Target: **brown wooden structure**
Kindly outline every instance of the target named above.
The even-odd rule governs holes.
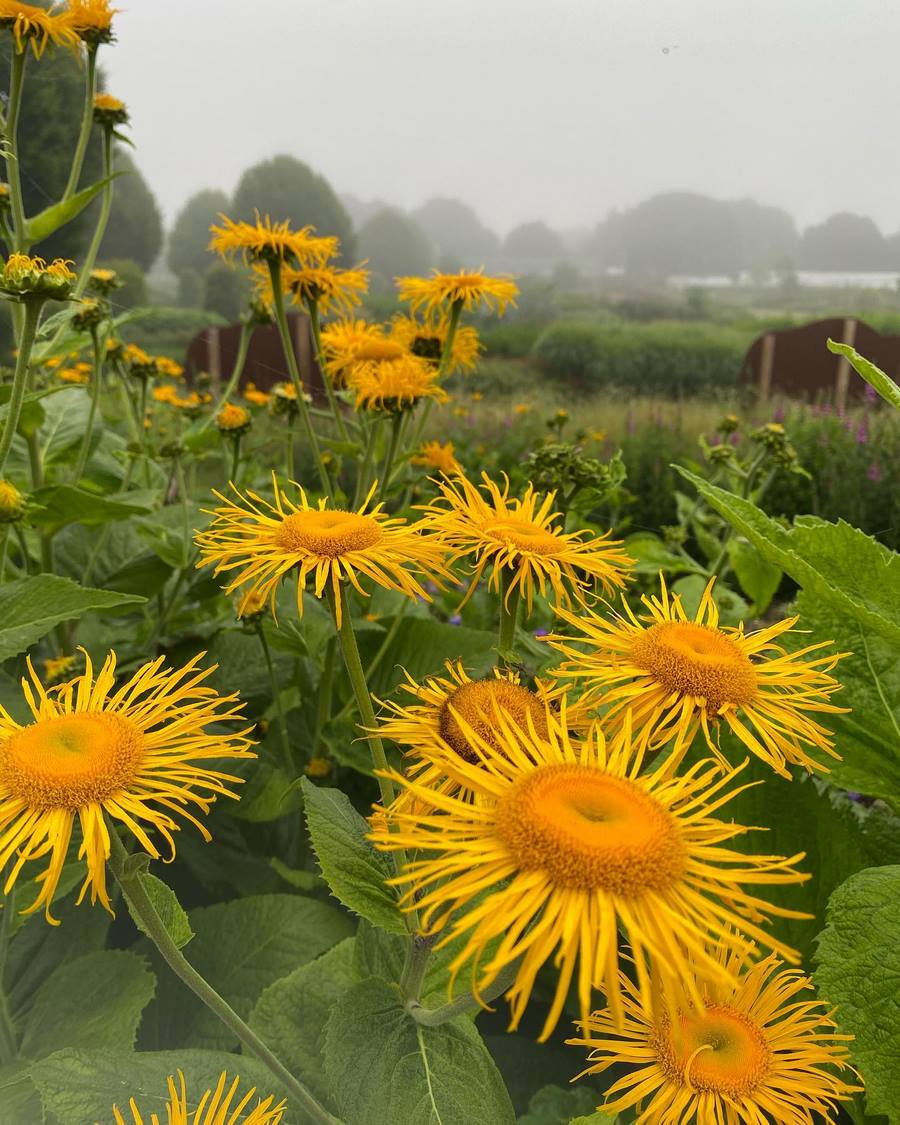
[[[241,330],[239,323],[222,327],[212,327],[201,330],[190,342],[185,359],[186,379],[192,383],[199,372],[208,372],[214,389],[227,382],[234,368]],[[272,324],[255,328],[253,333],[239,387],[252,383],[261,390],[269,390],[275,383],[289,379],[282,343],[276,327]],[[309,319],[304,313],[288,313],[288,325],[304,388],[315,397],[324,397],[322,377],[316,360]]]
[[[830,338],[851,345],[896,380],[900,371],[900,336],[881,334],[863,321],[849,317],[824,319],[800,327],[770,332],[756,339],[745,356],[740,375],[740,388],[753,391],[764,401],[776,393],[792,397],[832,402],[839,411],[850,403],[863,397],[866,385],[844,358],[829,352],[826,342]]]

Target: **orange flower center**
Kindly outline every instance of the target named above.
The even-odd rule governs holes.
[[[724,704],[744,705],[752,701],[756,694],[757,684],[756,673],[750,660],[730,637],[716,629],[690,622],[662,622],[637,635],[632,644],[631,659],[637,667],[649,673],[669,691],[705,699],[713,714]]]
[[[510,545],[524,552],[545,556],[560,553],[560,541],[553,533],[525,519],[511,517],[504,519],[492,521],[485,524],[483,530],[486,535],[502,543]]]
[[[354,362],[367,362],[399,359],[406,353],[406,349],[400,344],[393,340],[379,339],[366,339],[366,341],[353,348],[352,357]]]
[[[453,691],[441,705],[438,716],[439,732],[443,739],[466,761],[476,763],[480,760],[477,752],[471,745],[456,716],[460,716],[494,751],[502,750],[502,743],[497,736],[497,708],[509,716],[516,725],[527,732],[529,714],[539,735],[547,736],[547,724],[544,706],[537,694],[522,686],[502,679],[493,678],[465,683]]]
[[[10,798],[21,800],[34,809],[45,810],[55,808],[77,809],[93,802],[102,802],[129,785],[136,776],[144,757],[144,735],[134,723],[116,713],[96,712],[65,715],[40,720],[15,732],[0,748],[0,790]]]
[[[311,554],[332,559],[374,546],[381,541],[383,533],[377,521],[369,516],[338,510],[311,510],[293,514],[286,517],[276,532],[275,541],[278,546],[288,552],[303,555]]]
[[[770,1065],[771,1051],[763,1029],[741,1012],[728,1005],[708,1006],[702,1015],[694,1011],[679,1013],[675,1025],[666,1016],[659,1026],[653,1040],[659,1063],[669,1080],[680,1085],[687,1085],[698,1091],[739,1097],[749,1095],[765,1076]]]
[[[561,764],[541,766],[513,786],[498,803],[497,820],[499,836],[522,869],[543,869],[557,885],[583,890],[599,889],[628,898],[637,898],[649,891],[663,891],[682,879],[686,862],[685,849],[677,823],[670,812],[652,796],[630,780],[613,776],[588,765]]]

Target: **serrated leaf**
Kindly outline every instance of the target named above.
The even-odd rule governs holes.
[[[194,910],[187,915],[195,937],[186,953],[189,961],[245,1020],[262,992],[274,981],[316,957],[352,932],[351,921],[329,904],[295,895],[258,895]],[[180,983],[162,963],[150,944],[142,941],[139,945],[157,969],[160,984],[158,994],[147,1013],[141,1029],[142,1048],[192,1046],[213,1049],[235,1049],[238,1039]]]
[[[139,596],[81,586],[69,579],[51,575],[42,575],[15,579],[0,586],[0,662],[19,654],[46,635],[59,622],[75,619],[92,610],[110,610],[124,605],[144,603],[146,599]]]
[[[354,939],[346,939],[321,956],[273,983],[263,992],[250,1018],[250,1024],[292,1073],[302,1076],[315,1095],[332,1110],[336,1108],[323,1072],[323,1051],[325,1028],[331,1011],[342,995],[356,983],[353,968]]]
[[[124,172],[117,172],[100,180],[77,192],[68,199],[51,205],[26,221],[25,230],[26,241],[32,245],[48,238],[60,228],[73,220],[107,185]]]
[[[864,357],[850,345],[837,342],[829,338],[826,343],[829,350],[846,358],[857,372],[883,399],[896,408],[900,408],[900,387],[884,372],[869,360]]]
[[[168,1094],[167,1077],[181,1070],[185,1074],[190,1118],[202,1093],[215,1087],[221,1073],[225,1070],[231,1076],[240,1075],[240,1089],[245,1092],[254,1086],[262,1098],[273,1094],[277,1101],[290,1098],[265,1066],[250,1055],[236,1056],[228,1053],[186,1049],[157,1052],[128,1053],[121,1051],[71,1049],[58,1052],[35,1064],[29,1072],[40,1093],[46,1114],[46,1125],[85,1125],[112,1122],[112,1107],[117,1104],[130,1121],[129,1100],[133,1097],[143,1120],[149,1122],[152,1114],[163,1115]],[[282,1125],[307,1125],[309,1118],[292,1107]],[[31,1125],[30,1121],[18,1121],[14,1125]]]
[[[40,505],[41,510],[30,517],[30,522],[46,531],[55,532],[70,524],[98,525],[121,520],[147,512],[152,505],[152,499],[139,497],[134,493],[125,493],[121,499],[103,496],[66,484],[58,484],[36,490],[32,495],[34,503]]]
[[[820,936],[815,979],[824,1000],[838,1008],[835,1018],[841,1031],[856,1037],[849,1049],[865,1083],[867,1113],[885,1114],[894,1122],[900,1105],[900,894],[900,866],[882,866],[858,872],[834,892],[828,905],[828,925]]]
[[[728,543],[728,557],[742,590],[753,602],[753,613],[758,616],[766,611],[779,587],[782,577],[782,570],[763,558],[756,547],[742,537],[732,537]]]
[[[702,568],[692,560],[671,550],[660,537],[651,532],[638,532],[627,537],[623,544],[623,549],[636,563],[631,569],[636,573],[657,575],[661,571],[671,574],[690,572],[703,573]]]
[[[373,849],[368,840],[369,825],[356,811],[345,794],[339,790],[315,786],[305,778],[301,781],[310,836],[324,877],[333,894],[349,909],[391,933],[406,934],[409,930],[395,898],[384,882],[392,873],[390,861]]]
[[[165,929],[177,948],[181,949],[191,941],[194,936],[187,914],[181,906],[173,890],[150,872],[145,871],[138,874],[140,883],[158,914]],[[146,933],[142,923],[132,910],[129,902],[129,910],[137,927]]]
[[[497,1070],[472,1021],[463,1017],[433,1029],[419,1026],[404,1012],[397,990],[381,980],[367,980],[353,987],[335,1003],[327,1024],[324,1048],[325,1073],[347,1125],[371,1125],[375,1122],[414,1122],[418,1125],[472,1125],[473,1121],[500,1125],[514,1125],[515,1118],[509,1097]]]
[[[41,986],[22,1030],[20,1056],[37,1061],[64,1047],[120,1049],[134,1043],[142,1012],[155,993],[156,981],[145,960],[133,953],[119,950],[103,950],[87,954],[58,967]]]

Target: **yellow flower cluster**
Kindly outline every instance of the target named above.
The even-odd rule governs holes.
[[[0,271],[0,290],[19,300],[48,299],[65,300],[71,292],[76,276],[69,268],[71,262],[58,258],[49,263],[38,257],[32,257],[25,253],[13,252]]]

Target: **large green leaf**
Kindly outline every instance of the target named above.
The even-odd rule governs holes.
[[[336,1108],[323,1072],[323,1051],[325,1028],[330,1012],[342,995],[356,983],[353,971],[353,939],[346,939],[320,957],[300,967],[287,976],[276,981],[263,992],[250,1018],[250,1024],[292,1073],[302,1076],[313,1092],[332,1109]]]
[[[72,221],[103,189],[123,172],[117,172],[94,183],[72,195],[69,199],[50,205],[42,211],[26,220],[25,237],[28,243],[32,245],[48,238],[61,227]]]
[[[900,387],[884,372],[869,360],[864,357],[850,345],[828,339],[827,344],[828,348],[832,353],[840,355],[846,358],[861,377],[886,401],[896,408],[900,408]]]
[[[867,1112],[887,1115],[892,1122],[900,1121],[900,936],[900,866],[883,866],[860,871],[835,891],[828,906],[828,923],[819,940],[816,982],[824,999],[837,1006],[836,1019],[841,1031],[855,1036],[850,1051],[865,1083]]]
[[[112,1121],[112,1107],[117,1104],[130,1122],[129,1101],[133,1096],[144,1121],[149,1122],[152,1112],[164,1118],[168,1076],[176,1076],[179,1068],[185,1075],[191,1119],[199,1099],[206,1090],[213,1089],[224,1070],[232,1077],[240,1075],[240,1089],[244,1092],[255,1086],[260,1097],[275,1096],[276,1100],[288,1099],[288,1093],[281,1088],[264,1065],[251,1056],[188,1049],[130,1054],[119,1050],[93,1050],[75,1049],[60,1051],[32,1066],[31,1077],[40,1092],[46,1116],[46,1125],[91,1125],[94,1121],[106,1125]],[[307,1125],[308,1118],[292,1106],[282,1125]],[[30,1120],[22,1119],[8,1125],[33,1125]]]
[[[18,1062],[0,1069],[0,1125],[43,1125],[45,1119],[39,1093],[30,1076],[28,1062]]]
[[[191,941],[194,935],[187,915],[174,892],[168,885],[145,869],[138,872],[140,884],[150,900],[165,930],[176,946],[180,950]],[[129,901],[129,910],[135,923],[143,932],[147,932],[140,917],[133,912]]]
[[[869,536],[842,521],[834,524],[814,519],[800,519],[790,531],[769,517],[751,502],[710,483],[681,467],[680,472],[691,481],[712,507],[737,528],[759,551],[763,557],[790,575],[807,591],[838,611],[849,615],[868,629],[883,636],[895,645],[900,645],[900,557]]]
[[[46,635],[56,625],[63,621],[75,619],[92,610],[108,610],[125,605],[143,603],[146,599],[140,596],[79,586],[69,579],[51,575],[41,575],[16,579],[0,586],[0,661],[19,654]]]
[[[133,1045],[142,1013],[154,994],[156,982],[144,959],[128,951],[102,950],[84,955],[58,967],[41,986],[22,1030],[20,1053],[24,1059],[39,1059],[65,1047],[121,1049]]]
[[[69,524],[100,525],[125,519],[133,515],[147,512],[153,503],[152,497],[131,492],[123,494],[121,498],[103,496],[66,484],[57,484],[36,490],[32,495],[33,502],[41,508],[30,516],[30,522],[49,532],[55,532]]]
[[[582,1120],[589,1120],[594,1113],[598,1098],[597,1093],[584,1083],[567,1089],[553,1085],[543,1087],[532,1096],[526,1113],[518,1118],[517,1125],[569,1125],[570,1120],[576,1115],[582,1115]],[[605,1121],[613,1125],[614,1118],[597,1115],[597,1125]]]
[[[82,442],[90,408],[90,397],[85,386],[68,386],[57,395],[47,400],[43,405],[45,415],[41,436],[42,458],[45,465],[55,465],[65,460]],[[95,426],[102,431],[102,419],[95,419]]]
[[[782,572],[779,567],[765,560],[755,546],[742,537],[732,537],[728,543],[728,556],[742,590],[753,602],[753,612],[757,615],[764,614],[777,591],[782,578]]]
[[[260,895],[190,911],[188,919],[195,936],[186,952],[188,959],[245,1020],[265,987],[316,957],[353,931],[348,918],[327,903],[292,895]],[[185,988],[160,960],[148,942],[142,941],[140,945],[156,968],[159,981],[158,995],[148,1010],[141,1031],[141,1047],[193,1046],[214,1049],[235,1049],[237,1038]]]
[[[636,573],[658,575],[661,570],[669,574],[679,574],[685,572],[704,573],[703,569],[693,560],[669,548],[660,537],[650,531],[640,531],[629,536],[624,540],[623,549],[634,561],[634,566],[629,569]]]
[[[404,1011],[397,990],[381,980],[368,980],[353,987],[335,1003],[328,1021],[324,1046],[325,1074],[336,1097],[340,1115],[350,1125],[409,1122],[418,1125],[471,1125],[475,1122],[493,1125],[513,1125],[515,1118],[509,1097],[497,1070],[473,1023],[464,1016],[434,1029],[417,1025]]]
[[[135,522],[138,532],[149,548],[174,569],[188,567],[195,550],[192,538],[194,531],[204,527],[210,518],[202,514],[199,505],[189,503],[186,514],[181,503],[166,506],[148,515],[137,518]],[[189,530],[185,536],[185,524]]]
[[[394,895],[384,882],[392,873],[390,861],[383,855],[375,851],[367,840],[369,825],[356,811],[345,794],[337,789],[318,787],[304,778],[302,782],[309,833],[324,877],[334,895],[348,908],[381,928],[396,934],[407,934],[407,927]]]

